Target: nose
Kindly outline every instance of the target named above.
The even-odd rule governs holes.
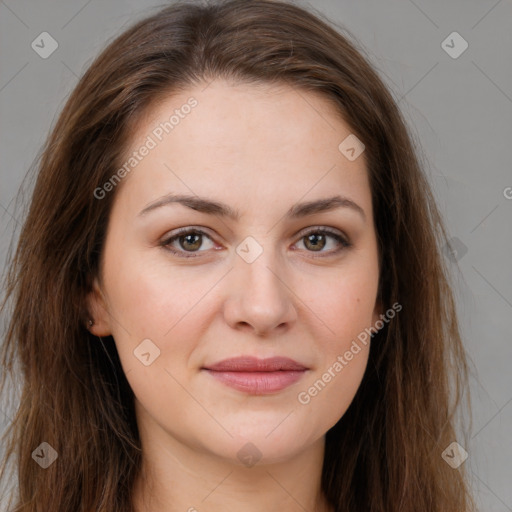
[[[287,273],[283,271],[282,264],[275,256],[275,252],[266,248],[257,259],[250,263],[237,255],[235,259],[234,268],[228,275],[228,292],[224,309],[224,315],[227,323],[234,329],[251,332],[259,336],[268,336],[278,329],[281,333],[291,328],[297,317],[293,288]]]

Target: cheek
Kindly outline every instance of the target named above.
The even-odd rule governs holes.
[[[144,408],[155,418],[161,417],[164,424],[186,429],[187,421],[192,422],[189,415],[199,414],[188,394],[180,384],[188,381],[188,362],[202,331],[200,300],[213,284],[211,275],[195,279],[193,287],[183,272],[175,268],[162,269],[162,265],[156,266],[150,262],[142,263],[142,259],[126,258],[121,262],[114,259],[109,268],[105,265],[105,275],[109,276],[108,286],[110,303],[116,319],[112,322],[112,332],[124,372],[135,395]]]
[[[133,339],[144,337],[167,338],[169,333],[178,328],[181,322],[187,323],[187,316],[201,300],[214,283],[212,276],[199,270],[193,274],[193,282],[190,278],[192,274],[177,266],[168,265],[150,258],[137,257],[137,251],[121,260],[114,257],[110,259],[110,264],[105,266],[105,274],[108,278],[107,286],[111,306],[118,316],[119,323],[128,331]]]
[[[174,353],[175,357],[179,357],[178,352],[183,349],[183,344],[176,343],[172,347],[172,342],[178,338],[172,334],[182,325],[178,321],[186,314],[188,302],[183,296],[182,286],[185,284],[175,277],[156,270],[155,266],[141,258],[137,258],[137,253],[126,251],[125,255],[106,252],[104,273],[105,277],[105,286],[108,291],[108,299],[111,312],[110,324],[113,337],[125,372],[132,379],[138,379],[149,370],[159,366],[166,367],[165,360],[169,352]],[[146,367],[143,363],[149,360],[150,365]],[[142,356],[149,352],[150,356]]]
[[[314,337],[320,354],[319,363],[314,374],[309,380],[305,381],[297,396],[297,402],[309,413],[305,415],[306,422],[313,423],[320,420],[324,429],[332,427],[347,410],[359,387],[366,369],[370,347],[370,328],[372,323],[378,286],[378,266],[357,261],[357,265],[347,266],[332,274],[323,289],[317,288],[315,294],[309,293],[308,306],[316,317],[319,330]],[[309,279],[304,282],[301,294],[305,293],[311,283]]]
[[[302,281],[301,287],[297,294],[301,297],[308,297],[306,303],[310,311],[309,315],[315,317],[323,339],[323,350],[332,355],[335,352],[347,350],[352,340],[372,326],[373,316],[375,310],[378,286],[378,266],[364,265],[356,261],[357,265],[340,266],[337,270],[314,279],[309,277]]]
[[[334,426],[346,412],[353,400],[359,388],[364,375],[367,364],[369,352],[369,346],[358,343],[358,347],[353,346],[355,354],[350,350],[352,360],[348,361],[345,356],[346,351],[342,351],[330,358],[324,368],[319,369],[311,379],[305,382],[297,394],[296,400],[299,413],[303,419],[305,431],[325,432]]]
[[[370,347],[370,330],[375,297],[374,287],[369,283],[365,288],[360,281],[344,287],[342,282],[340,288],[323,295],[322,302],[317,302],[317,309],[325,326],[321,329],[322,335],[317,335],[315,342],[319,355],[315,372],[303,384],[295,397],[305,422],[305,428],[312,431],[327,430],[336,424],[345,413],[355,396],[363,378],[367,365]]]

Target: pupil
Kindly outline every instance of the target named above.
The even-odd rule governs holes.
[[[190,235],[185,235],[185,244],[187,244],[189,243],[189,239],[193,239],[194,237],[199,238],[200,235],[196,234],[188,234]],[[191,248],[196,249],[197,249],[200,244],[200,243],[196,241],[194,245],[194,242],[191,242],[194,247]]]
[[[307,237],[308,242],[311,242],[311,239],[322,239],[323,242],[324,240],[324,235],[312,234]],[[318,242],[313,242],[313,247],[316,251],[319,248],[323,248],[323,246],[321,243],[319,246]]]

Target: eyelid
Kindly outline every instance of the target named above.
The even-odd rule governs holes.
[[[202,228],[197,227],[193,226],[186,226],[172,231],[172,234],[164,236],[164,237],[159,243],[160,246],[169,251],[175,255],[179,257],[186,258],[197,257],[196,254],[198,255],[202,252],[208,252],[206,251],[202,251],[188,252],[171,248],[170,244],[179,238],[188,234],[199,234],[208,238],[213,242],[213,238]]]
[[[308,235],[318,233],[325,234],[335,239],[341,246],[337,249],[316,254],[314,251],[306,251],[314,258],[319,258],[335,256],[347,249],[352,247],[352,243],[347,235],[342,231],[338,229],[319,225],[321,226],[312,226],[300,231],[297,235],[298,239],[296,243],[298,242]]]
[[[318,225],[320,226],[311,226],[302,230],[296,235],[298,239],[296,243],[306,236],[310,234],[318,233],[325,234],[335,239],[341,246],[340,248],[325,252],[321,252],[315,256],[314,251],[305,251],[310,253],[313,258],[319,258],[333,256],[353,246],[348,237],[343,231],[326,226]],[[189,234],[199,234],[206,237],[214,242],[213,238],[202,227],[198,227],[191,225],[173,230],[171,236],[165,236],[158,244],[178,257],[185,258],[191,258],[198,257],[203,252],[208,252],[207,250],[203,251],[199,250],[189,252],[181,250],[176,250],[170,247],[170,244],[182,236]]]
[[[299,238],[301,238],[309,234],[309,233],[324,232],[330,235],[335,235],[340,237],[344,239],[348,244],[348,236],[342,231],[336,228],[332,228],[328,226],[319,225],[317,226],[312,226],[305,228],[298,232],[296,236]]]

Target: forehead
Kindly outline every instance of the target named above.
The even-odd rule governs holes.
[[[258,84],[234,84],[221,80],[216,80],[208,84],[201,84],[164,98],[150,108],[141,119],[133,131],[126,159],[145,145],[151,147],[127,176],[127,193],[138,198],[139,202],[150,201],[163,193],[176,192],[214,197],[228,203],[236,197],[234,207],[243,211],[244,205],[258,207],[268,200],[290,203],[335,193],[352,194],[368,206],[371,201],[364,152],[352,162],[339,150],[340,143],[353,133],[351,128],[342,118],[332,103],[319,94],[305,91],[286,85]]]

